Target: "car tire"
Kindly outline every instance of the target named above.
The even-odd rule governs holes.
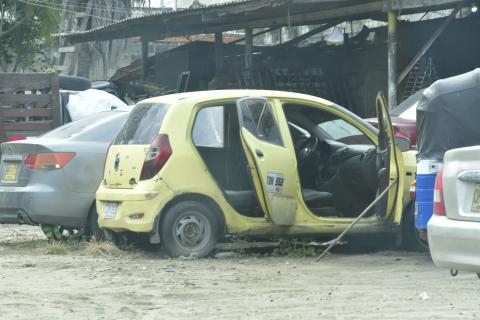
[[[98,212],[97,212],[95,204],[94,204],[91,209],[87,218],[87,222],[85,228],[85,233],[88,238],[91,239],[99,241],[105,239],[103,230],[99,227],[98,222]]]
[[[415,205],[414,200],[407,205],[404,211],[404,214],[402,224],[402,240],[403,248],[408,251],[429,252],[428,242],[422,239],[418,231],[415,226]]]
[[[168,254],[172,257],[178,257],[180,256],[201,258],[209,256],[214,250],[219,237],[219,223],[212,209],[203,203],[195,201],[184,201],[176,204],[167,210],[160,224],[160,234],[163,245]]]

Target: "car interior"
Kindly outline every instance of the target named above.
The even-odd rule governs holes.
[[[304,192],[304,200],[311,211],[320,216],[356,217],[374,200],[378,187],[378,176],[376,150],[375,144],[363,133],[350,123],[336,115],[317,108],[295,104],[284,104],[283,108],[287,119],[297,158],[297,166],[302,190],[314,190],[325,194],[323,198],[311,205],[307,200],[309,194]]]
[[[374,199],[379,187],[376,150],[375,144],[364,134],[352,124],[333,114],[313,107],[295,104],[285,104],[283,108],[287,119],[297,159],[297,168],[300,180],[304,202],[313,214],[324,217],[354,217],[360,214]],[[253,217],[263,217],[264,213],[260,207],[253,183],[246,156],[241,141],[238,114],[234,103],[221,106],[205,107],[198,112],[193,129],[193,139],[197,149],[207,167],[232,207],[240,214]]]

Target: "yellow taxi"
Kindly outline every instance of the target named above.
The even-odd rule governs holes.
[[[250,90],[221,90],[175,94],[148,99],[137,104],[110,147],[107,156],[103,180],[96,194],[99,225],[109,232],[148,236],[150,243],[161,243],[171,256],[208,256],[223,235],[270,236],[283,235],[314,236],[339,234],[389,186],[389,191],[351,231],[357,233],[389,233],[402,234],[402,212],[409,202],[404,196],[405,173],[402,152],[395,142],[389,116],[383,99],[378,99],[377,108],[380,131],[351,112],[331,102],[317,97],[289,92]]]

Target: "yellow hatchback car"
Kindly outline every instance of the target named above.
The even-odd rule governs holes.
[[[288,92],[249,90],[222,90],[176,94],[147,99],[137,104],[110,147],[107,156],[103,180],[96,194],[100,226],[115,233],[142,234],[148,236],[150,243],[161,243],[171,256],[207,256],[213,251],[218,240],[225,234],[260,236],[291,235],[314,236],[339,234],[390,184],[395,184],[388,193],[352,230],[357,233],[401,233],[402,211],[407,201],[403,201],[404,168],[402,154],[394,142],[392,128],[385,104],[377,104],[380,131],[347,110],[321,98]]]

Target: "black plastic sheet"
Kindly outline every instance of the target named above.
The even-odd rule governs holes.
[[[448,150],[467,146],[480,145],[480,69],[477,69],[461,75],[437,81],[424,91],[417,105],[417,136],[418,160],[443,160],[444,153]]]

